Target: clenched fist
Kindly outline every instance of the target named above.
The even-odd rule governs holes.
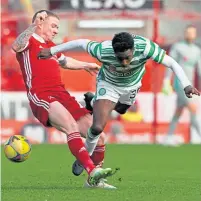
[[[33,23],[34,24],[39,27],[40,26],[44,23],[45,20],[48,16],[46,12],[44,11],[45,12],[38,13],[36,16],[36,18]]]

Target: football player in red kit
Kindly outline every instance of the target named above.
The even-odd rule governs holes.
[[[60,73],[60,67],[67,69],[71,69],[78,70],[83,69],[91,73],[97,73],[99,69],[98,65],[94,63],[89,63],[83,62],[67,57],[62,54],[58,54],[46,60],[41,60],[36,57],[42,48],[49,48],[55,45],[52,41],[54,37],[58,34],[59,22],[59,18],[55,13],[45,10],[39,11],[33,16],[32,23],[26,30],[17,37],[12,46],[12,49],[16,52],[16,56],[21,68],[24,80],[27,90],[27,94],[33,114],[44,126],[52,126],[66,134],[69,148],[71,152],[85,169],[89,175],[88,179],[85,183],[85,187],[91,187],[110,188],[113,186],[106,184],[104,178],[112,175],[112,169],[108,168],[104,169],[96,166],[97,164],[102,162],[104,157],[105,144],[104,143],[104,133],[102,137],[91,142],[93,144],[99,142],[97,146],[98,152],[93,154],[88,152],[81,138],[80,134],[87,136],[87,131],[92,123],[92,117],[87,109],[83,108],[65,89],[62,83]]]

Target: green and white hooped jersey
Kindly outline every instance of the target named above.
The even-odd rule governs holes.
[[[97,78],[99,80],[103,80],[112,84],[119,87],[125,87],[137,85],[141,80],[145,72],[145,64],[148,59],[152,59],[158,63],[161,63],[166,52],[162,49],[155,43],[146,38],[137,35],[133,35],[134,45],[134,49],[133,58],[129,66],[125,68],[120,64],[116,58],[112,45],[112,41],[105,41],[101,43],[95,41],[91,41],[88,43],[87,50],[91,55],[99,60],[103,64]]]

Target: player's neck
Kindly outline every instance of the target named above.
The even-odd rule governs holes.
[[[47,41],[44,39],[46,38],[44,34],[42,34],[40,30],[36,30],[35,33],[37,36],[37,38],[41,41],[45,41],[43,42]]]

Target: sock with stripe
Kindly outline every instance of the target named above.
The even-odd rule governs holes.
[[[85,146],[90,156],[92,155],[99,139],[100,135],[94,135],[92,134],[90,129],[88,129],[87,138],[86,136]]]
[[[105,145],[100,145],[102,146],[96,146],[96,147],[91,157],[92,161],[93,161],[94,165],[101,167],[102,167],[104,161],[105,151]]]
[[[73,133],[69,133],[71,134],[67,135],[67,140],[69,148],[71,152],[76,158],[85,169],[86,170],[88,174],[95,168],[95,166],[92,160],[89,155],[88,151],[87,151],[81,138],[79,132],[75,132]]]

